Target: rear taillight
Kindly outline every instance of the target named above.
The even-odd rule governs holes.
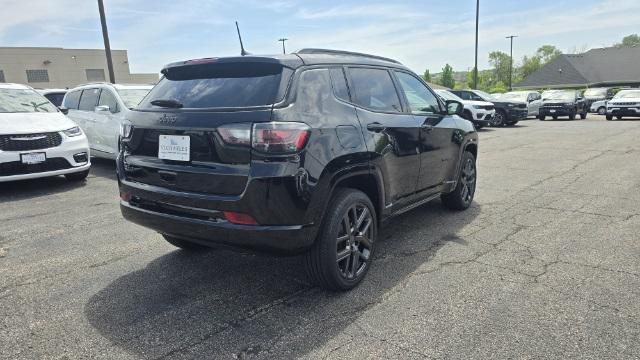
[[[291,122],[270,122],[268,123],[256,123],[253,125],[252,144],[253,149],[262,152],[273,154],[286,154],[295,153],[301,151],[305,146],[310,134],[310,128],[306,124]]]

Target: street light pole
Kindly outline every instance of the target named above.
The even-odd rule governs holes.
[[[110,46],[109,39],[104,8],[103,0],[98,0],[98,4],[100,16],[103,37],[106,57],[108,70],[109,74],[109,78],[111,83],[115,83],[115,79]]]
[[[476,9],[476,17],[475,48],[475,56],[474,77],[474,84],[473,88],[477,90],[478,74],[478,38],[479,16],[479,1],[481,0],[477,0]]]
[[[509,35],[511,36],[507,36],[504,38],[510,39],[510,57],[509,76],[509,91],[512,91],[512,83],[513,63],[513,38],[514,38],[519,36],[513,35]]]
[[[289,40],[286,38],[281,38],[277,40],[283,43],[282,44],[283,54],[286,54],[285,45],[285,41]]]

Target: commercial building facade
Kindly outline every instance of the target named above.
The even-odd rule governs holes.
[[[36,88],[70,88],[84,83],[98,81],[109,81],[105,51],[100,49],[71,49],[47,47],[0,47],[0,82],[6,82],[26,84]],[[158,82],[159,77],[158,73],[136,74],[130,73],[127,50],[112,50],[112,55],[115,79],[117,83],[127,83],[146,84]]]

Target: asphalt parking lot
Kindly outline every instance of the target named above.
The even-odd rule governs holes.
[[[640,120],[608,122],[594,114],[586,120],[564,121],[525,121],[512,128],[481,130],[478,166],[479,180],[475,203],[467,212],[446,212],[437,200],[387,224],[376,247],[375,263],[364,282],[351,293],[328,294],[307,284],[300,258],[276,258],[216,251],[188,256],[164,242],[158,234],[124,221],[120,216],[113,162],[97,160],[86,184],[70,184],[61,178],[0,184],[0,359],[150,358],[272,359],[277,358],[457,358],[461,359],[532,358],[638,359],[640,350]]]

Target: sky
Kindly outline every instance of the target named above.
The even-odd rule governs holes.
[[[423,73],[426,68],[436,74],[447,62],[456,70],[470,70],[474,64],[475,0],[406,0],[386,1],[326,0],[320,1],[282,0],[104,0],[112,49],[128,49],[131,72],[157,72],[167,63],[186,59],[239,55],[239,48],[234,22],[239,21],[246,50],[254,54],[274,54],[282,51],[279,38],[286,37],[287,52],[307,47],[326,48],[364,52],[397,59],[416,72]],[[627,35],[640,32],[640,0],[554,0],[514,1],[480,0],[479,69],[488,68],[488,52],[496,50],[509,52],[508,35],[517,35],[514,41],[514,58],[517,63],[524,55],[531,55],[540,45],[551,44],[566,52],[613,45]],[[0,46],[46,46],[70,48],[99,48],[103,46],[96,0],[0,0]]]

